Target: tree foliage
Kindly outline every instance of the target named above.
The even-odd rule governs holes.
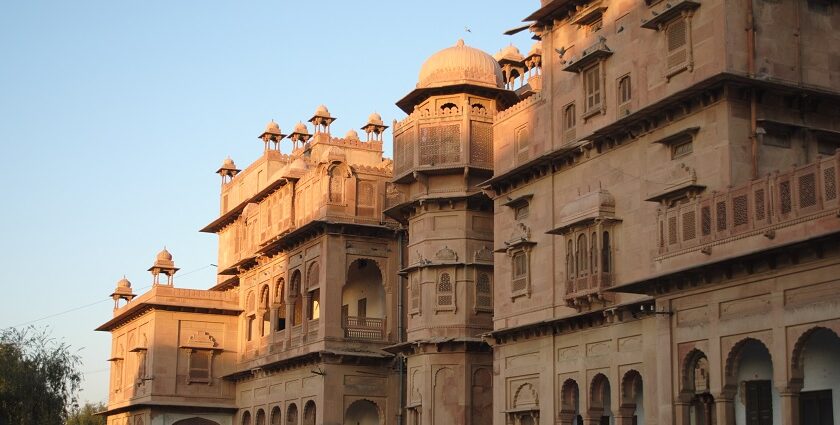
[[[81,359],[76,353],[72,352],[69,345],[51,338],[48,332],[29,327],[22,330],[11,328],[0,331],[0,424],[41,425],[63,424],[72,410],[77,407],[77,395],[83,375],[79,370]]]
[[[82,406],[74,410],[67,421],[65,425],[105,425],[106,421],[105,417],[100,415],[96,415],[96,413],[106,410],[106,405],[103,403],[93,403],[87,402]]]

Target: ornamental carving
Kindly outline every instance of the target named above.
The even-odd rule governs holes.
[[[210,334],[207,332],[198,331],[189,338],[187,345],[191,348],[214,348],[218,346],[216,339]]]
[[[438,251],[435,256],[436,259],[443,260],[457,261],[458,257],[457,253],[453,250],[446,246]]]
[[[493,254],[492,250],[485,245],[479,249],[474,252],[474,261],[488,261],[493,262]]]

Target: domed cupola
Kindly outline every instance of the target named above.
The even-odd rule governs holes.
[[[417,87],[424,88],[439,87],[462,84],[470,84],[498,88],[502,87],[504,81],[500,67],[497,61],[490,55],[481,50],[464,45],[463,40],[458,40],[456,45],[437,52],[424,62],[420,70]]]
[[[471,92],[491,97],[506,91],[504,87],[505,82],[499,62],[487,53],[479,49],[465,45],[463,40],[458,40],[455,46],[446,48],[432,55],[422,64],[415,89],[396,104],[407,113],[411,113],[413,107],[432,95],[462,92]],[[502,96],[516,96],[512,93]]]

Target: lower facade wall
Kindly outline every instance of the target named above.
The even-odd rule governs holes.
[[[602,416],[610,416],[610,424],[746,425],[750,414],[774,425],[815,423],[814,410],[830,405],[835,424],[840,415],[840,257],[836,251],[831,256],[803,259],[772,270],[735,271],[716,283],[689,285],[657,299],[655,309],[618,315],[613,321],[552,335],[523,337],[494,346],[494,425],[564,424],[598,424]],[[799,408],[803,399],[815,408]]]
[[[773,424],[806,424],[804,413],[799,410],[799,396],[817,391],[832,390],[834,419],[840,418],[840,292],[840,258],[835,257],[767,273],[761,273],[728,282],[723,286],[704,288],[658,301],[658,308],[673,311],[671,360],[674,375],[670,384],[675,408],[675,424],[702,423],[704,407],[719,424],[747,424],[747,401],[756,385],[763,385],[768,395],[762,415],[770,416]]]
[[[426,352],[407,356],[406,425],[455,424],[487,424],[491,422],[492,408],[493,376],[492,355],[488,352]]]
[[[655,327],[653,319],[635,320],[620,322],[573,333],[542,337],[495,347],[495,366],[498,371],[494,384],[494,424],[572,424],[576,420],[600,420],[601,416],[611,416],[615,424],[631,424],[633,414],[650,424],[658,423],[655,416],[645,412],[656,412],[657,376],[655,345]]]
[[[397,378],[389,365],[375,366],[322,363],[285,371],[267,374],[259,373],[252,379],[241,381],[237,384],[237,405],[240,409],[236,416],[234,424],[251,425],[299,424],[304,425],[335,425],[368,421],[375,419],[378,425],[380,417],[388,423],[395,423],[398,388]]]

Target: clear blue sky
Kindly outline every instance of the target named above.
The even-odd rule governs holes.
[[[107,395],[110,336],[92,330],[111,317],[113,305],[108,296],[124,273],[138,290],[150,286],[149,268],[156,253],[166,244],[181,270],[174,281],[178,287],[209,288],[214,282],[217,236],[197,232],[217,215],[219,178],[213,173],[228,154],[243,168],[261,154],[263,144],[255,138],[272,118],[285,130],[310,117],[319,104],[326,104],[337,119],[332,131],[342,136],[347,129],[360,127],[370,112],[379,111],[387,123],[404,116],[393,104],[414,87],[421,63],[431,54],[463,38],[466,43],[492,53],[511,42],[525,54],[533,43],[527,31],[512,37],[501,35],[540,5],[538,1],[467,0],[274,2],[150,1],[49,1],[27,0],[0,3],[0,140],[6,184],[0,205],[0,328],[30,323],[51,328],[53,335],[81,350],[86,378],[81,400],[104,401]],[[386,134],[386,156],[391,156],[391,131]]]

